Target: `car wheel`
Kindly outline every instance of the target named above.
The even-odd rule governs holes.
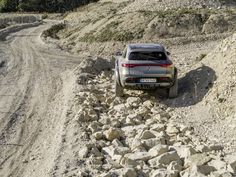
[[[123,97],[124,95],[124,91],[123,87],[118,84],[116,80],[115,83],[115,95],[118,97]]]
[[[171,98],[176,98],[178,95],[178,79],[176,75],[174,84],[168,91],[168,97]]]

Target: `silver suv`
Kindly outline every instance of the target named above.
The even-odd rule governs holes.
[[[128,44],[123,53],[117,52],[115,56],[116,61],[115,62],[115,92],[116,96],[121,97],[124,95],[124,89],[150,89],[163,88],[167,90],[169,98],[177,97],[178,93],[178,86],[177,71],[169,57],[170,53],[166,51],[166,50],[162,45],[158,44]]]

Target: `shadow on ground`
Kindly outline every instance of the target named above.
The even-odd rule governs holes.
[[[144,91],[143,97],[156,97],[158,102],[160,102],[168,106],[169,107],[175,108],[180,107],[186,107],[197,104],[197,103],[201,102],[208,92],[213,85],[216,78],[215,71],[211,68],[207,66],[204,66],[197,68],[187,73],[183,77],[178,80],[179,84],[178,97],[173,99],[168,99],[167,89],[159,89],[155,91]]]
[[[202,100],[208,92],[213,85],[216,78],[215,71],[211,68],[207,66],[202,66],[189,72],[183,77],[179,79],[179,95],[177,98],[173,99],[162,100],[164,104],[165,104],[170,107],[185,107],[197,104],[197,103],[202,101]]]

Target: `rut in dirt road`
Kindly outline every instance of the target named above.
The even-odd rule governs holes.
[[[65,83],[61,77],[64,70],[72,68],[81,61],[76,57],[62,52],[56,49],[50,49],[40,38],[41,33],[51,25],[47,23],[38,27],[26,29],[8,36],[6,41],[1,41],[0,48],[0,54],[1,60],[5,62],[2,70],[1,68],[0,83],[0,148],[0,176],[47,176],[55,158],[60,141],[64,119],[63,118],[69,96],[64,93],[64,85]],[[69,88],[69,80],[67,84]],[[65,79],[66,77],[63,73]]]

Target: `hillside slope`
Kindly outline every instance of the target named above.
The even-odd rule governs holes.
[[[69,13],[65,18],[66,28],[60,31],[58,35],[60,38],[60,46],[76,53],[91,55],[109,55],[117,49],[122,49],[126,42],[155,42],[162,43],[169,46],[171,45],[191,43],[195,41],[199,41],[201,42],[210,39],[210,41],[220,39],[230,35],[236,28],[236,20],[235,1],[224,3],[221,1],[174,1],[127,1],[122,0],[118,1],[105,1],[104,0],[79,8],[77,12]]]
[[[232,177],[236,176],[235,102],[236,90],[235,66],[236,62],[236,22],[235,1],[209,0],[205,1],[183,0],[170,1],[156,0],[143,1],[139,0],[101,0],[97,3],[93,3],[78,9],[78,12],[66,13],[63,25],[52,25],[58,21],[46,21],[40,26],[27,29],[11,34],[5,40],[0,42],[0,148],[0,176],[7,177],[70,177],[74,176],[85,177],[160,177]],[[125,95],[122,99],[114,97],[114,61],[110,58],[113,51],[122,50],[125,45],[131,42],[152,42],[164,44],[171,53],[171,57],[179,71],[179,96],[174,99],[166,99],[164,90],[150,91],[151,92],[125,90]]]

